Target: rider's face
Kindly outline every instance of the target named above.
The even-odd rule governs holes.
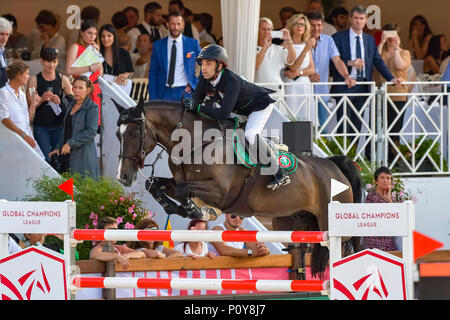
[[[202,59],[201,69],[203,76],[205,79],[210,80],[214,78],[216,74],[217,61],[204,59],[203,61]]]

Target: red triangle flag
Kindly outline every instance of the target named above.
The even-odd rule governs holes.
[[[413,231],[413,235],[414,257],[414,263],[417,259],[417,258],[421,257],[443,246],[443,243],[442,243],[427,236],[416,231]]]
[[[72,196],[72,202],[73,200],[73,178],[72,178],[68,180],[59,185],[58,188]]]

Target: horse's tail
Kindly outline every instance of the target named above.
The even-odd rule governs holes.
[[[362,181],[359,169],[351,159],[346,156],[340,155],[336,155],[327,158],[335,163],[346,177],[349,181],[352,187],[353,197],[353,203],[360,203],[362,200],[363,191],[362,190]]]

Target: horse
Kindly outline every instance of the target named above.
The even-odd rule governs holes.
[[[153,100],[145,103],[141,100],[135,107],[125,109],[113,100],[119,113],[117,136],[120,142],[120,152],[117,179],[125,186],[130,186],[136,179],[138,170],[144,167],[145,158],[158,145],[170,155],[168,162],[173,178],[160,178],[152,176],[146,183],[146,188],[163,207],[168,214],[178,214],[184,217],[208,220],[208,215],[205,216],[205,208],[217,208],[221,211],[245,217],[255,215],[272,217],[273,230],[296,231],[328,231],[328,204],[330,200],[331,178],[348,186],[347,190],[335,196],[333,200],[343,203],[361,202],[362,184],[359,171],[353,162],[345,156],[335,156],[324,158],[311,155],[295,155],[298,162],[298,169],[290,174],[291,183],[276,190],[266,188],[270,175],[257,174],[258,170],[248,168],[240,164],[228,163],[180,162],[180,158],[191,159],[201,148],[221,145],[227,142],[226,138],[211,139],[177,156],[172,155],[180,142],[174,138],[182,129],[191,135],[180,140],[186,142],[199,134],[194,131],[201,124],[201,134],[209,129],[221,132],[234,127],[235,122],[228,120],[221,122],[205,118],[185,109],[181,103],[175,102]],[[312,244],[311,257],[311,271],[313,276],[323,277],[328,261],[328,248],[319,244]],[[214,156],[219,159],[225,159],[230,151],[218,148]],[[347,238],[342,241],[351,240],[355,252],[360,250],[358,238]],[[208,207],[199,207],[192,199],[199,198]],[[177,204],[169,198],[177,200],[181,205]],[[210,213],[209,220],[214,219]]]

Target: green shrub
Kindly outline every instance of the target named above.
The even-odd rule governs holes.
[[[31,181],[35,194],[27,196],[22,200],[27,201],[64,201],[69,199],[69,195],[58,188],[59,185],[73,177],[74,189],[74,200],[76,203],[76,227],[79,229],[96,229],[98,219],[107,216],[115,218],[117,222],[119,229],[134,229],[135,224],[143,218],[153,214],[144,207],[141,200],[135,198],[133,194],[127,194],[119,183],[108,177],[102,177],[97,180],[75,173],[70,174],[64,173],[61,177],[55,178],[50,178],[45,175],[38,179]],[[92,247],[92,242],[86,241],[76,246],[81,259],[88,259],[90,251]]]

